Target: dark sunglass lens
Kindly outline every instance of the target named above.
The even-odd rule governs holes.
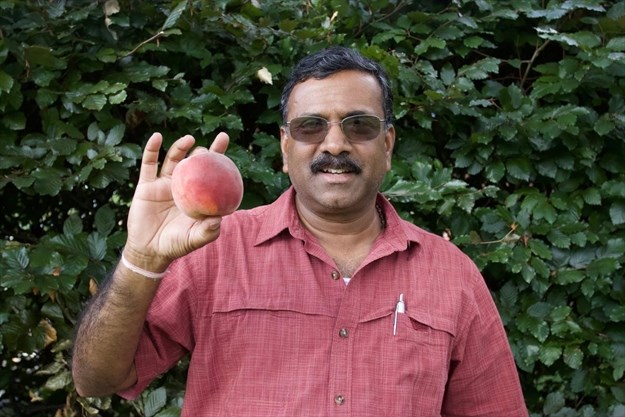
[[[313,141],[318,139],[319,135],[324,133],[327,127],[327,122],[325,119],[314,117],[301,117],[293,119],[290,123],[290,131],[294,139],[304,141]]]
[[[343,122],[343,128],[346,134],[351,140],[362,141],[371,140],[380,134],[381,121],[377,117],[368,115],[358,115],[346,118]]]

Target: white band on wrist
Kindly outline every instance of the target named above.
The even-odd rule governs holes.
[[[167,271],[159,273],[154,272],[143,269],[129,262],[124,256],[122,251],[121,258],[121,263],[128,269],[138,274],[150,279],[157,280],[161,279],[165,276]]]

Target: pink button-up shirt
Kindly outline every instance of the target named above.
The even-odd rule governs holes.
[[[294,192],[292,188],[272,204],[224,217],[219,239],[172,264],[153,301],[135,359],[138,384],[120,394],[128,399],[137,396],[155,377],[170,368],[187,352],[191,354],[182,416],[191,417],[228,416],[428,416],[481,416],[504,417],[527,416],[518,377],[502,324],[490,294],[476,266],[452,244],[401,219],[381,194],[377,199],[388,224],[347,286],[332,260],[299,221],[294,204]],[[403,294],[405,312],[395,313],[399,295]]]

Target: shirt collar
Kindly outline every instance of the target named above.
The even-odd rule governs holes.
[[[256,246],[276,237],[286,229],[293,237],[304,240],[305,238],[305,231],[297,214],[295,203],[295,189],[291,186],[277,199],[265,208],[264,214],[263,225],[255,241]],[[384,230],[382,238],[396,250],[404,250],[409,247],[411,242],[419,243],[419,236],[418,229],[410,226],[407,222],[402,219],[389,201],[380,193],[378,193],[376,203],[381,208],[386,220],[386,229]]]

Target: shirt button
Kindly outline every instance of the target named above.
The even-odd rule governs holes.
[[[334,400],[337,405],[343,405],[345,401],[345,397],[344,396],[339,394],[334,397]]]
[[[347,329],[345,328],[341,328],[339,332],[339,336],[342,338],[347,338],[349,333]]]
[[[338,271],[332,271],[331,276],[333,280],[338,280],[340,277],[340,275]]]

